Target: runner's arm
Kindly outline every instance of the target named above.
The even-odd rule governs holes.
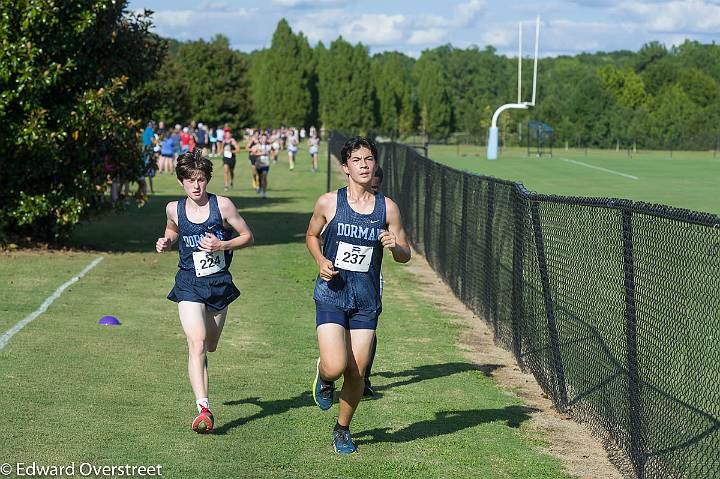
[[[393,200],[386,198],[386,215],[388,223],[388,230],[383,232],[380,237],[383,246],[389,248],[395,261],[401,263],[407,263],[411,257],[411,251],[407,241],[405,232],[403,228],[399,209]]]
[[[179,237],[179,231],[175,215],[177,208],[177,201],[166,204],[166,216],[167,218],[165,230],[163,237],[159,238],[156,243],[156,251],[160,253],[169,250]]]
[[[199,249],[203,251],[215,251],[236,250],[252,246],[254,242],[254,238],[252,233],[245,221],[239,214],[233,202],[229,198],[218,196],[217,199],[222,218],[239,234],[234,238],[224,241],[219,240],[215,235],[209,234],[202,238],[199,245]]]
[[[338,272],[333,266],[331,261],[326,258],[322,253],[321,244],[321,236],[323,228],[327,223],[327,212],[332,200],[333,195],[328,193],[321,196],[317,201],[313,211],[313,214],[310,220],[306,234],[306,246],[318,265],[320,277],[329,282]]]

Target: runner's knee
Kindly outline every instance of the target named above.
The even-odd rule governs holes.
[[[321,371],[324,379],[330,381],[334,381],[340,378],[343,374],[346,366],[345,363],[330,364],[326,364],[322,363]]]
[[[200,356],[204,354],[206,350],[206,346],[205,341],[192,338],[188,338],[188,351],[190,356]]]

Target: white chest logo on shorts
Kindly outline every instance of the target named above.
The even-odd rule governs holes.
[[[368,272],[372,260],[373,246],[360,246],[339,241],[334,266],[341,269],[358,272]]]
[[[199,252],[193,252],[193,258],[195,269],[196,277],[202,277],[221,271],[225,268],[225,256],[222,251],[208,252],[201,251]]]

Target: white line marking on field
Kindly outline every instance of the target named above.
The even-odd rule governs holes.
[[[561,160],[575,164],[595,169],[609,173],[618,175],[635,180],[639,179],[638,177],[611,170],[596,166],[577,161],[565,158],[560,158]]]
[[[0,337],[0,351],[4,348],[12,337],[25,326],[46,311],[51,304],[59,297],[65,289],[79,280],[88,272],[104,259],[104,257],[100,256],[93,261],[87,266],[77,275],[73,277],[56,289],[54,293],[45,300],[38,309],[17,323]]]

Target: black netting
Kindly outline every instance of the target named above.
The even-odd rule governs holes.
[[[531,372],[558,408],[590,424],[593,430],[622,450],[636,477],[720,477],[720,217],[668,207],[621,200],[560,197],[530,193],[520,184],[459,171],[425,158],[411,148],[393,143],[380,143],[378,156],[385,171],[384,192],[398,203],[410,241],[452,288],[456,295],[494,329],[496,341],[514,353],[520,365]],[[336,133],[330,138],[330,152],[337,156],[346,138]]]

